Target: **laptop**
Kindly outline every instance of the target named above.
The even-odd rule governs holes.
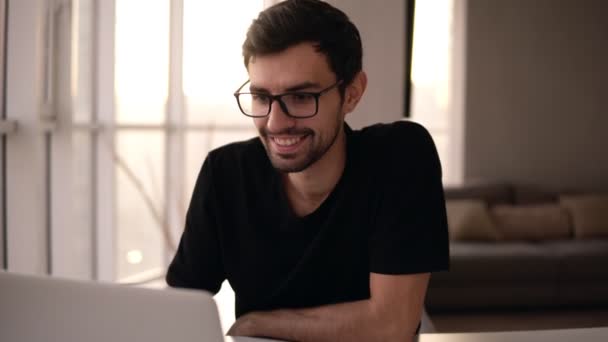
[[[130,287],[116,284],[98,283],[18,274],[0,271],[0,342],[45,342],[50,341],[73,342],[165,342],[170,341],[224,342],[224,337],[221,328],[217,306],[211,295],[207,292],[179,289],[154,289]]]

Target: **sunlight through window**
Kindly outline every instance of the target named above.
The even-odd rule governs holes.
[[[169,0],[116,0],[115,67],[116,119],[118,123],[159,124],[164,121],[165,111],[165,104],[167,100],[168,88],[169,42]]]
[[[184,216],[198,172],[206,155],[211,149],[230,142],[247,139],[257,135],[253,123],[239,112],[233,93],[248,77],[243,61],[242,46],[248,28],[252,21],[264,7],[264,0],[232,0],[212,1],[190,0],[115,0],[115,61],[114,70],[115,92],[115,153],[121,164],[115,166],[116,206],[116,279],[120,281],[166,269],[167,257],[164,253],[173,253],[168,246],[163,230],[167,189],[172,183],[165,178],[168,170],[180,170],[171,174],[184,174],[183,205],[178,205]],[[173,63],[181,63],[183,97],[185,101],[184,113],[175,113],[167,108],[169,101],[169,90],[170,71],[170,56],[181,55],[171,50],[171,12],[177,8],[183,8],[183,18],[174,18],[183,24],[183,43],[182,60]],[[234,321],[234,296],[226,282],[216,297],[225,329]],[[177,141],[182,141],[179,152],[183,165],[173,165],[166,151]],[[184,129],[175,130],[167,124],[177,121],[184,125]],[[151,201],[145,202],[141,191],[146,191]]]
[[[412,119],[421,123],[428,129],[435,142],[442,164],[444,184],[456,182],[450,151],[450,123],[453,106],[451,102],[451,84],[453,52],[453,0],[427,0],[416,2],[414,26],[412,69]]]
[[[246,70],[243,64],[242,47],[246,32],[251,22],[263,8],[263,1],[242,0],[238,1],[214,1],[184,0],[184,30],[183,87],[186,98],[188,110],[188,122],[193,123],[242,123],[247,124],[251,121],[242,116],[235,105],[233,93],[247,78]]]

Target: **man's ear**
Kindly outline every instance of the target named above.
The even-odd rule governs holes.
[[[367,84],[367,76],[364,71],[360,71],[355,77],[351,83],[351,84],[346,87],[344,96],[343,111],[346,114],[352,112],[356,107],[363,95],[365,91]]]

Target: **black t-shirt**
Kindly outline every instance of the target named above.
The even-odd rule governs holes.
[[[251,311],[309,307],[366,299],[370,297],[369,280],[370,272],[386,274],[410,274],[447,270],[449,261],[447,225],[439,159],[433,142],[427,131],[418,124],[402,121],[391,124],[378,124],[354,132],[346,125],[347,157],[344,173],[330,195],[314,212],[304,217],[298,217],[291,211],[281,181],[281,176],[272,166],[258,138],[225,146],[210,152],[205,161],[198,178],[187,215],[185,229],[176,254],[168,270],[167,281],[171,286],[201,289],[216,293],[226,278],[236,293],[236,317]]]

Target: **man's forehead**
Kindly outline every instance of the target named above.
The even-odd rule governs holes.
[[[299,91],[312,90],[319,89],[323,87],[323,83],[313,80],[309,79],[305,79],[295,80],[290,81],[272,80],[269,82],[264,82],[250,81],[249,88],[253,91],[260,91],[272,93],[278,93],[294,91]]]
[[[334,80],[335,76],[333,72],[329,67],[324,55],[317,52],[311,53],[311,51],[305,48],[287,50],[276,54],[252,57],[248,67],[248,71],[251,89],[262,89],[275,92],[288,90],[303,84],[308,84],[311,89]]]

